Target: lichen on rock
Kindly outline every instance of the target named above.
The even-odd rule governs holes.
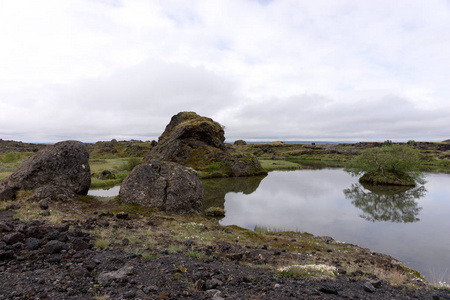
[[[6,200],[13,199],[17,190],[31,190],[46,186],[54,186],[66,189],[71,193],[79,195],[86,195],[89,189],[91,183],[91,179],[89,161],[89,153],[85,144],[77,141],[64,141],[47,147],[41,150],[23,162],[15,172],[8,177],[0,181],[0,200]]]
[[[119,201],[126,203],[131,203],[146,206],[173,213],[195,213],[200,212],[203,199],[203,187],[199,179],[196,171],[173,162],[152,160],[135,167],[126,179],[122,182],[119,194]]]

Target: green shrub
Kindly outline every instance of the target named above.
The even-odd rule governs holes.
[[[425,184],[424,175],[420,171],[421,163],[419,157],[419,150],[415,149],[408,145],[390,144],[388,143],[381,147],[366,149],[362,151],[360,155],[348,162],[345,169],[354,176],[364,175],[360,179],[361,182],[374,184],[416,185],[416,183]]]

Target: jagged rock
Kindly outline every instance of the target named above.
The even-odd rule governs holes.
[[[15,172],[8,177],[0,181],[0,199],[5,200],[14,198],[16,190],[30,190],[45,186],[56,186],[62,188],[79,195],[86,195],[89,189],[91,180],[89,162],[89,153],[87,148],[83,143],[76,141],[64,141],[43,149],[23,162]]]
[[[225,139],[223,127],[218,123],[209,118],[200,116],[193,112],[181,112],[173,117],[163,133],[159,138],[158,144],[149,152],[144,161],[156,160],[172,161],[190,167],[202,172],[202,176],[207,177],[220,177],[241,176],[260,175],[268,173],[261,166],[258,160],[251,154],[239,157],[230,154],[224,142]]]
[[[175,213],[186,213],[199,212],[202,205],[203,195],[203,188],[196,171],[176,163],[153,160],[135,167],[126,179],[122,182],[119,194],[120,201],[127,203],[133,203],[156,208],[160,210]]]

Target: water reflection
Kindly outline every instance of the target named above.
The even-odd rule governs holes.
[[[254,192],[259,186],[261,182],[265,176],[253,176],[249,177],[239,177],[210,179],[206,179],[202,180],[204,191],[204,197],[203,208],[206,209],[210,207],[217,207],[224,208],[225,200],[225,195],[231,192],[238,193],[242,193],[248,195]]]
[[[387,221],[399,223],[410,223],[420,221],[417,216],[422,208],[418,206],[417,200],[424,197],[426,193],[426,189],[422,186],[418,187],[383,186],[368,185],[357,183],[348,188],[343,191],[346,198],[352,200],[353,205],[361,209],[365,213],[359,216],[371,222],[380,221]]]

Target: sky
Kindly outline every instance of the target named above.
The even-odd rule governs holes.
[[[0,0],[0,139],[50,143],[65,140],[77,140],[88,142],[111,140],[157,140],[173,115],[183,111],[192,111],[211,118],[225,126],[226,141],[241,139],[249,141],[403,141],[413,140],[439,142],[450,138],[450,0],[363,0],[191,0],[187,1],[171,0]]]

